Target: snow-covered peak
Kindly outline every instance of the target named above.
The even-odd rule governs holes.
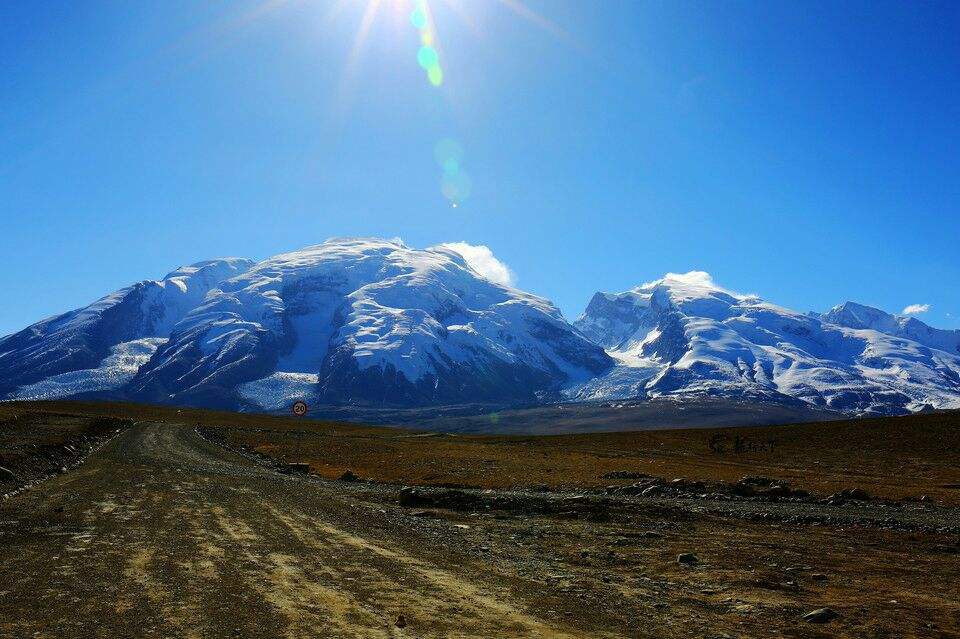
[[[960,407],[960,331],[940,331],[912,318],[900,318],[870,307],[848,301],[824,314],[801,314],[748,295],[738,294],[716,285],[706,273],[696,272],[680,275],[671,274],[620,294],[597,293],[575,325],[587,338],[602,346],[621,364],[608,374],[569,391],[573,398],[645,397],[696,392],[744,396],[757,393],[799,399],[817,405],[849,411],[899,412],[927,407]]]
[[[261,395],[288,396],[292,384],[316,383],[310,395],[324,401],[420,404],[441,401],[473,401],[496,396],[533,399],[538,393],[557,393],[560,384],[584,378],[610,367],[611,359],[600,349],[577,334],[550,301],[497,283],[480,275],[460,252],[444,247],[414,249],[399,241],[370,238],[338,238],[262,260],[241,274],[224,281],[174,327],[169,343],[159,350],[134,383],[140,393],[175,392],[190,397],[228,383],[237,387],[246,400],[264,408]]]
[[[610,350],[622,351],[629,350],[646,339],[650,331],[659,325],[672,314],[705,317],[720,321],[740,314],[743,306],[766,304],[756,296],[739,294],[717,285],[708,273],[701,271],[692,271],[684,274],[668,273],[662,278],[643,284],[623,293],[596,293],[585,311],[574,325],[590,339]]]
[[[847,301],[832,308],[826,313],[821,316],[823,320],[837,325],[855,329],[869,329],[887,333],[895,332],[900,326],[899,318],[882,310],[851,301]]]
[[[254,265],[254,261],[246,258],[232,257],[226,257],[209,260],[200,261],[193,264],[182,266],[167,274],[162,280],[169,280],[183,278],[193,278],[197,277],[209,280],[221,281],[244,272]]]
[[[896,316],[872,307],[848,301],[831,309],[820,317],[826,322],[853,329],[876,331],[883,334],[912,340],[927,347],[960,354],[960,330],[949,330],[933,328],[915,317]]]
[[[709,273],[702,271],[692,271],[685,273],[666,273],[662,278],[643,284],[635,289],[635,291],[651,291],[659,288],[669,290],[672,295],[679,299],[690,299],[715,296],[719,294],[723,296],[738,299],[753,297],[739,294],[724,288],[716,284]]]

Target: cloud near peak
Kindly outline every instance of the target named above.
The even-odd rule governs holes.
[[[472,245],[463,241],[441,244],[440,246],[460,254],[470,267],[489,280],[505,286],[516,286],[516,275],[507,265],[496,257],[490,248],[485,245]]]
[[[690,271],[686,273],[665,273],[664,280],[670,280],[686,284],[715,288],[719,288],[714,282],[711,275],[707,272],[703,271]]]
[[[923,313],[929,311],[932,305],[928,304],[912,304],[907,306],[903,309],[902,313],[906,315]]]
[[[684,273],[675,273],[669,272],[665,274],[663,278],[642,284],[642,288],[670,283],[688,286],[693,286],[713,289],[733,296],[742,299],[754,298],[759,297],[754,293],[744,294],[730,290],[715,283],[710,273],[703,271],[694,270]]]

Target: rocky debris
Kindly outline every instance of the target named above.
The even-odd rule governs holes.
[[[474,509],[481,505],[484,500],[480,497],[460,490],[450,489],[438,491],[429,491],[417,488],[405,487],[399,492],[399,504],[404,507],[427,507],[444,508],[454,510],[463,510]]]
[[[286,474],[308,474],[310,469],[309,464],[304,462],[289,462],[279,467],[279,472]]]
[[[645,476],[641,481],[625,486],[612,486],[607,489],[607,494],[623,495],[661,496],[695,494],[703,493],[706,489],[706,484],[701,481],[693,481],[682,478],[674,479],[670,481],[660,477]]]
[[[358,477],[352,470],[348,469],[338,477],[338,481],[349,482],[358,482],[362,480]]]
[[[121,425],[127,426],[131,424],[130,420],[97,417],[82,426],[87,432],[77,433],[68,441],[57,443],[29,443],[13,447],[9,450],[10,456],[4,455],[3,463],[7,466],[0,468],[0,484],[8,484],[14,489],[7,493],[8,499],[53,476],[66,473],[68,469],[76,466],[90,453],[120,431],[116,426]]]
[[[872,499],[868,492],[860,488],[852,488],[848,489],[844,489],[825,498],[829,501],[835,501],[840,502],[848,500],[865,501]]]
[[[670,483],[671,487],[679,492],[694,493],[702,493],[706,488],[704,481],[695,481],[682,478],[675,478]]]
[[[777,483],[777,480],[762,476],[745,476],[736,483],[743,485],[758,487],[767,487]]]
[[[730,485],[728,490],[731,494],[742,497],[777,498],[808,498],[810,495],[808,491],[801,489],[793,489],[787,482],[780,480],[775,480],[765,477],[747,476]]]
[[[401,507],[413,507],[434,505],[433,500],[421,490],[410,487],[405,487],[400,490],[398,502]]]
[[[648,476],[634,483],[623,486],[608,486],[605,493],[613,495],[653,497],[683,497],[706,498],[717,500],[728,500],[732,498],[748,498],[756,500],[772,500],[789,499],[802,500],[811,498],[807,490],[792,488],[787,482],[764,477],[748,476],[732,483],[722,482],[708,482],[678,478],[669,481],[663,478]],[[613,478],[612,472],[603,478]]]
[[[678,564],[688,565],[692,565],[698,563],[699,561],[698,557],[694,553],[686,552],[678,555],[677,560]]]
[[[652,476],[644,473],[632,471],[620,470],[612,471],[602,475],[602,479],[615,479],[634,480],[651,478]]]
[[[810,576],[812,580],[819,581],[826,581],[828,580],[828,576],[822,573],[815,573]]]
[[[786,484],[776,484],[771,486],[761,493],[761,494],[772,497],[790,497],[792,493],[791,489]]]
[[[801,619],[809,623],[816,623],[818,624],[827,623],[841,616],[835,611],[830,608],[826,607],[824,608],[816,609],[802,616]]]

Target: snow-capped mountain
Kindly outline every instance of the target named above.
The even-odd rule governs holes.
[[[0,341],[0,397],[112,396],[144,401],[259,410],[285,409],[294,397],[321,404],[383,406],[419,406],[473,402],[537,402],[560,398],[560,390],[603,373],[614,365],[606,352],[577,333],[549,301],[487,280],[469,266],[460,254],[443,246],[419,251],[392,240],[337,239],[255,263],[235,259],[206,262],[175,271],[161,281],[146,281],[108,296],[88,307],[37,324]]]
[[[620,294],[597,293],[574,326],[617,360],[618,365],[607,373],[566,391],[573,400],[651,397],[696,394],[763,398],[780,401],[800,400],[809,404],[852,413],[900,413],[928,408],[960,408],[960,331],[936,330],[913,318],[899,318],[869,307],[848,302],[824,314],[800,314],[749,295],[740,295],[716,286],[705,273],[673,274]]]
[[[287,410],[294,399],[350,410],[406,409],[467,404],[528,405],[567,401],[609,401],[706,396],[779,404],[802,412],[812,407],[854,413],[899,413],[933,408],[960,408],[960,331],[935,330],[922,322],[849,302],[822,314],[802,314],[716,286],[705,273],[673,274],[621,294],[597,293],[573,327],[549,301],[485,278],[459,252],[444,245],[418,251],[399,242],[373,239],[337,239],[258,262],[235,258],[206,261],[176,270],[161,280],[140,282],[79,309],[40,322],[0,340],[0,399],[90,397],[264,411]]]
[[[207,293],[223,281],[247,270],[254,263],[241,259],[224,259],[202,262],[173,271],[160,281],[147,280],[117,291],[85,307],[41,321],[17,333],[0,339],[0,397],[43,398],[64,397],[85,393],[118,389],[131,379],[169,335],[175,325],[206,298]]]

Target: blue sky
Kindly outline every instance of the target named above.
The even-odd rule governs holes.
[[[960,4],[928,2],[583,2],[495,0],[431,0],[430,5],[444,81],[434,88],[417,62],[419,35],[410,20],[412,0],[381,0],[362,46],[356,46],[367,0],[326,1],[168,2],[0,2],[0,332],[9,333],[43,317],[85,304],[135,280],[160,277],[180,264],[231,254],[258,259],[341,235],[401,237],[412,247],[459,241],[488,246],[515,273],[519,287],[551,298],[572,320],[596,290],[621,291],[671,272],[705,270],[723,287],[759,295],[798,310],[824,310],[849,298],[897,313],[911,304],[930,304],[920,318],[935,326],[960,328]],[[434,149],[444,139],[456,139],[473,188],[456,208],[444,195]]]

